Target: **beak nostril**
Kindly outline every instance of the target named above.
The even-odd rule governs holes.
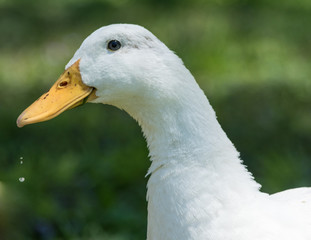
[[[67,81],[63,81],[59,83],[59,87],[64,87],[68,85],[68,82]]]

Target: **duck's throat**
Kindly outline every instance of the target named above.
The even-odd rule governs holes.
[[[197,164],[206,164],[207,160],[220,155],[238,155],[233,145],[224,132],[216,119],[215,113],[202,91],[200,91],[197,96],[190,96],[184,101],[181,100],[175,103],[163,104],[158,108],[152,106],[136,115],[136,118],[141,126],[145,137],[146,137],[152,163],[150,170],[151,173],[162,165],[173,164],[189,164],[189,162]],[[204,154],[205,158],[201,158]]]
[[[226,206],[231,203],[230,197],[241,200],[233,203],[238,205],[258,192],[259,185],[253,180],[250,174],[241,163],[238,153],[233,145],[224,132],[216,119],[215,113],[203,93],[201,96],[196,96],[195,100],[174,105],[162,105],[161,109],[154,109],[150,108],[136,116],[146,137],[152,163],[149,170],[150,178],[148,184],[148,240],[161,239],[180,239],[205,239],[207,229],[212,226]]]

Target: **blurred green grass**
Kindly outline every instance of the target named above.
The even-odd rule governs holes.
[[[310,186],[311,178],[310,150],[311,88],[311,30],[307,27],[311,20],[311,2],[307,0],[290,1],[246,0],[164,0],[159,1],[127,0],[118,1],[106,0],[30,1],[0,0],[0,117],[0,239],[6,240],[17,239],[106,239],[111,240],[144,239],[146,234],[146,181],[144,177],[149,165],[147,149],[139,127],[127,114],[110,106],[91,104],[67,112],[50,121],[17,129],[15,121],[20,112],[51,86],[62,72],[65,65],[86,36],[101,26],[113,23],[134,23],[142,25],[149,29],[182,58],[208,96],[217,113],[219,121],[240,152],[243,160],[265,191],[271,193],[293,187]],[[19,183],[19,177],[25,177],[25,182]],[[20,156],[24,162],[20,165]]]

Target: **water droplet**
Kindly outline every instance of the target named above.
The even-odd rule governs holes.
[[[20,164],[23,164],[23,161],[20,161]]]
[[[23,160],[23,157],[21,155],[20,160]]]
[[[25,180],[25,178],[24,177],[20,177],[19,180],[20,182],[24,182]]]

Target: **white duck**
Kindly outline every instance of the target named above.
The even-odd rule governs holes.
[[[220,126],[211,105],[191,74],[185,67],[180,59],[152,34],[141,26],[126,24],[115,24],[98,29],[85,40],[69,62],[64,73],[51,89],[22,113],[17,121],[19,127],[29,124],[51,119],[67,109],[75,107],[87,101],[113,105],[128,112],[141,126],[149,147],[151,164],[149,175],[147,199],[148,203],[148,223],[147,240],[153,240],[294,240],[311,240],[311,188],[294,189],[271,195],[260,192],[260,185],[256,183],[239,158],[239,154]]]

